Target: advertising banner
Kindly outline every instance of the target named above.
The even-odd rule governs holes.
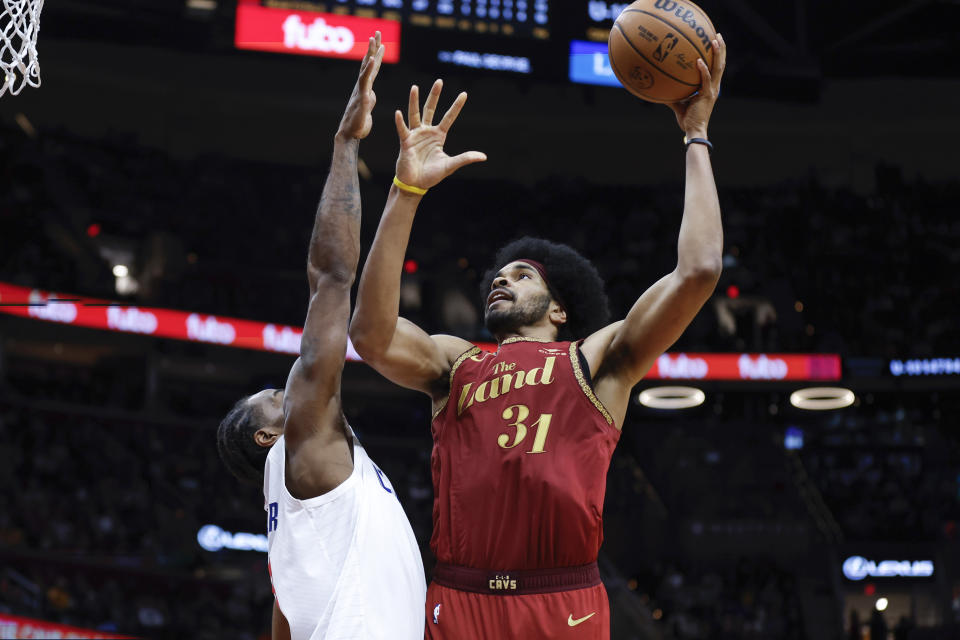
[[[660,356],[651,370],[644,378],[649,379],[775,381],[786,380],[807,381],[836,381],[841,379],[841,358],[835,354],[786,354],[668,353]]]
[[[103,300],[61,294],[0,282],[0,312],[33,319],[103,330],[115,331],[295,355],[299,355],[302,328],[195,312],[136,306]],[[796,381],[836,381],[841,379],[841,358],[834,354],[670,353],[661,355],[644,379],[651,380]],[[348,341],[346,358],[350,361],[362,360]],[[487,351],[497,351],[497,343],[477,342],[477,346]]]
[[[34,619],[4,614],[0,614],[0,638],[35,639],[84,639],[107,640],[127,638],[133,638],[133,636],[122,635],[97,631],[71,626],[58,624]]]
[[[235,46],[240,49],[256,50],[281,53],[361,60],[366,52],[368,39],[379,29],[385,49],[383,62],[395,64],[399,60],[401,24],[397,21],[308,11],[262,7],[257,1],[241,0],[237,7],[235,37]]]

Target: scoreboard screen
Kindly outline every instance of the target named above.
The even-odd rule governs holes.
[[[629,3],[601,0],[463,0],[238,0],[236,47],[308,55],[361,59],[366,47],[366,35],[379,28],[384,35],[385,62],[405,62],[441,75],[455,69],[468,74],[525,76],[531,79],[618,86],[607,57],[606,43],[612,23]]]
[[[614,22],[620,14],[630,3],[626,2],[610,2],[602,0],[590,0],[579,4],[582,12],[580,19],[585,25],[582,32],[576,35],[581,38],[596,42],[606,42]]]
[[[550,0],[274,0],[262,0],[265,7],[302,10],[399,21],[406,25],[465,33],[490,34],[501,36],[547,40],[550,36]]]

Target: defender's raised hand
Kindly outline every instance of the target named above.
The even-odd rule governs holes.
[[[721,81],[726,65],[727,52],[725,43],[721,34],[717,33],[716,37],[712,42],[715,51],[712,70],[708,68],[706,64],[702,59],[698,59],[697,64],[701,78],[701,89],[697,94],[685,102],[669,104],[676,116],[678,124],[688,137],[706,137],[709,120],[715,103],[719,94]]]
[[[465,92],[460,93],[437,125],[432,125],[442,88],[442,80],[437,79],[433,85],[424,106],[422,118],[419,106],[419,91],[416,85],[411,87],[408,111],[408,125],[399,109],[394,115],[401,146],[396,168],[397,178],[406,184],[424,189],[432,187],[460,168],[469,164],[486,160],[486,154],[474,150],[451,157],[443,149],[446,136],[462,109],[467,97]]]
[[[372,126],[372,111],[376,102],[376,96],[373,90],[373,84],[381,65],[384,53],[384,47],[381,42],[381,33],[376,31],[375,36],[368,39],[368,49],[361,64],[360,74],[349,100],[338,130],[337,135],[350,139],[363,139],[370,133]]]

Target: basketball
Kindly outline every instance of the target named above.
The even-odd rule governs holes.
[[[714,26],[704,11],[693,2],[668,0],[637,0],[624,9],[615,22],[608,38],[610,64],[616,76],[627,90],[641,99],[657,103],[670,103],[682,101],[698,91],[701,81],[696,59],[702,58],[711,69],[714,53],[712,41],[716,36]]]

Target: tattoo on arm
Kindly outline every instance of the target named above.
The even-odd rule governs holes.
[[[358,140],[335,143],[333,160],[324,186],[311,236],[308,263],[308,273],[312,293],[315,289],[319,275],[325,274],[352,282],[359,258],[359,238],[361,207],[357,166]]]

